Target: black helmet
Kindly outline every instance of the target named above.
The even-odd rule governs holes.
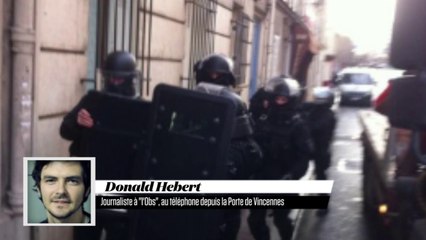
[[[217,84],[205,83],[201,83],[197,85],[195,90],[201,92],[214,95],[221,96],[226,98],[231,99],[235,107],[236,113],[235,123],[232,138],[237,139],[235,138],[240,138],[248,136],[253,134],[253,131],[250,119],[246,105],[239,95],[235,93],[228,88],[223,86],[218,86]]]
[[[131,53],[123,51],[117,51],[109,54],[106,59],[103,66],[102,73],[104,77],[104,87],[105,91],[126,96],[135,96],[134,78],[138,76],[138,72],[136,69],[136,62],[135,58]],[[118,79],[122,81],[114,82],[114,79]]]
[[[299,106],[300,90],[299,83],[295,80],[285,76],[280,76],[272,78],[268,81],[265,87],[265,91],[268,95],[267,97],[269,104],[268,117],[272,121],[279,123],[286,123],[291,119],[297,114],[298,104]]]
[[[233,61],[229,58],[223,55],[219,54],[212,54],[201,60],[196,63],[194,67],[194,70],[196,74],[196,82],[197,84],[201,82],[207,82],[224,86],[235,86],[236,81],[235,77],[233,73]],[[217,73],[220,75],[216,78],[212,78],[211,73]]]
[[[278,76],[280,77],[275,77],[269,80],[266,85],[265,88],[265,92],[277,96],[283,96],[289,98],[299,98],[301,93],[299,83],[294,79],[290,78],[286,76]]]
[[[314,101],[315,102],[319,104],[323,105],[329,108],[333,106],[334,102],[334,95],[331,89],[327,87],[317,87],[313,89],[313,93]]]

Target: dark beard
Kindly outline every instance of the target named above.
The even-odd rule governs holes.
[[[49,213],[49,214],[57,219],[62,220],[69,218],[69,217],[75,213],[80,210],[83,212],[84,212],[83,208],[84,200],[80,203],[80,206],[73,211],[72,211],[66,215],[61,217],[54,214],[47,208],[46,207],[42,198],[39,199],[41,200],[44,207]]]
[[[64,220],[68,218],[75,213],[80,210],[82,210],[81,205],[80,207],[64,216],[58,216],[54,214],[46,208],[46,209],[49,213],[49,214],[55,218],[60,220]]]

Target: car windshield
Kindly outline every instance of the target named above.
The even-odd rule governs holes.
[[[344,74],[342,77],[342,83],[351,84],[373,84],[373,82],[371,78],[368,74],[364,74],[360,73],[362,74]]]

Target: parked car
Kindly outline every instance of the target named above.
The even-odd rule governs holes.
[[[336,81],[338,90],[340,97],[340,105],[359,104],[366,106],[371,106],[371,102],[373,97],[373,90],[375,86],[375,82],[372,76],[372,69],[364,68],[346,68],[338,73]]]

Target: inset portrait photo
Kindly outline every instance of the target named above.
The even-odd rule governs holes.
[[[26,157],[24,160],[24,210],[23,216],[24,226],[61,226],[65,225],[72,226],[95,226],[95,158],[85,157]]]

